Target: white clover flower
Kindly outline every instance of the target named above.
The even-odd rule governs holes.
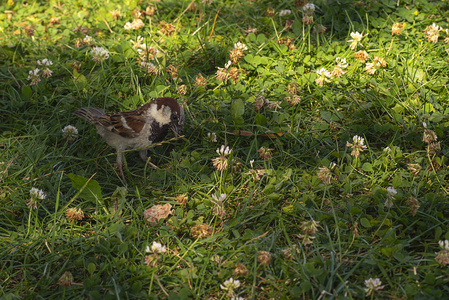
[[[392,199],[388,198],[385,202],[385,204],[384,202],[385,207],[390,208],[393,206],[393,202]]]
[[[105,49],[102,47],[94,47],[90,52],[93,56],[93,60],[96,62],[101,62],[109,58],[109,51]]]
[[[146,54],[147,48],[146,44],[142,44],[138,49],[137,47],[137,51],[140,56],[144,56],[145,60],[147,58],[145,57],[147,53]]]
[[[34,187],[30,189],[30,196],[34,199],[44,200],[46,198],[47,194],[46,194],[41,190]]]
[[[383,152],[390,153],[391,153],[392,149],[391,148],[387,146],[387,148],[386,146],[383,150]]]
[[[376,64],[374,63],[366,63],[365,69],[368,74],[372,74],[371,75],[375,73],[377,69],[376,68]]]
[[[37,76],[39,76],[39,74],[38,74],[40,70],[37,68],[33,70],[31,70],[29,72],[29,77],[26,79],[30,80],[30,77]]]
[[[65,138],[72,139],[77,137],[78,133],[78,132],[77,128],[71,125],[67,125],[62,129],[63,135]]]
[[[92,44],[94,42],[94,38],[88,35],[86,35],[83,39],[83,43],[86,44]]]
[[[325,81],[329,83],[331,81],[327,78],[331,78],[332,76],[331,72],[326,69],[326,68],[322,68],[316,71],[316,72],[319,76],[315,81],[319,86],[323,86]]]
[[[357,158],[360,154],[360,152],[363,152],[367,147],[368,146],[364,145],[364,138],[361,137],[357,135],[356,134],[353,138],[353,143],[349,143],[349,140],[346,144],[347,147],[351,147],[352,149],[351,155]]]
[[[279,17],[280,16],[290,15],[291,14],[291,10],[287,9],[283,10],[282,9],[279,13]]]
[[[33,188],[30,189],[30,199],[26,200],[26,202],[27,206],[31,209],[37,209],[39,201],[37,200],[44,200],[47,196],[47,194],[46,194],[41,190],[33,187]]]
[[[432,25],[428,26],[428,29],[434,32],[437,32],[443,30],[441,26],[437,25],[434,22]]]
[[[427,128],[427,126],[426,122],[422,122],[423,127],[426,128]]]
[[[435,253],[436,254],[435,261],[439,264],[443,266],[445,266],[449,265],[449,242],[448,240],[442,241],[442,239],[439,243],[441,249],[440,251]]]
[[[40,65],[49,66],[53,64],[54,63],[50,60],[46,58],[44,59],[41,61],[42,60],[37,60],[37,64]]]
[[[141,61],[139,65],[141,68],[145,69],[148,73],[156,76],[159,75],[160,69],[159,67],[151,63],[145,61]]]
[[[240,281],[238,280],[234,280],[231,276],[231,278],[227,280],[222,284],[220,284],[220,288],[223,290],[233,290],[238,288],[239,286],[240,288]]]
[[[392,187],[388,187],[387,190],[387,198],[392,199],[394,198],[397,193],[397,190]]]
[[[357,32],[351,32],[350,36],[351,36],[353,40],[351,41],[360,42],[363,37],[363,35],[361,33]]]
[[[141,51],[140,54],[142,54],[142,51],[147,51],[147,45],[144,43],[140,44],[138,47],[138,52],[139,50]],[[159,50],[156,50],[155,52],[156,56],[159,52]]]
[[[145,26],[142,20],[140,19],[135,19],[132,23],[128,22],[125,24],[124,29],[127,30],[135,29],[139,29]]]
[[[142,59],[146,59],[147,54],[148,55],[151,57],[156,56],[158,56],[161,52],[157,49],[153,47],[147,47],[147,45],[145,44],[141,44],[137,50],[138,54],[141,56],[146,56]]]
[[[356,145],[363,146],[364,144],[364,138],[361,137],[357,135],[356,135],[354,136],[353,137],[353,143]]]
[[[37,68],[33,70],[30,70],[29,73],[29,77],[28,75],[27,80],[31,81],[30,85],[34,85],[41,81],[39,74],[40,70]]]
[[[135,41],[131,39],[130,41],[133,45],[133,48],[142,48],[144,50],[146,49],[146,45],[147,44],[143,43],[144,39],[142,36],[138,36],[136,40],[137,41]]]
[[[348,67],[348,64],[345,58],[343,58],[337,57],[336,59],[337,65],[341,67],[343,69]]]
[[[151,63],[143,61],[140,62],[140,67],[146,69],[150,69],[155,67],[155,65]]]
[[[42,77],[47,78],[51,77],[53,73],[54,72],[47,67],[45,67],[42,71]]]
[[[225,147],[223,144],[220,149],[219,147],[216,151],[217,153],[218,154],[222,156],[228,156],[232,151],[233,150],[228,147],[230,146]]]
[[[348,66],[348,64],[344,58],[336,57],[337,64],[332,72],[332,77],[340,77],[345,74],[345,71],[342,69],[346,69]]]
[[[449,241],[447,240],[440,240],[439,243],[440,248],[444,250],[449,250]]]
[[[331,78],[331,74],[326,68],[322,68],[316,71],[316,72],[319,76],[323,76],[329,78]]]
[[[317,7],[317,6],[311,3],[308,3],[302,7],[303,11],[307,14],[313,14],[315,10]]]
[[[379,278],[370,278],[364,282],[366,287],[370,289],[374,289],[380,286],[381,286],[381,282]]]
[[[331,170],[335,168],[336,167],[336,163],[335,162],[331,162],[329,165],[329,169]]]
[[[212,196],[212,198],[216,201],[214,202],[218,202],[219,203],[224,201],[227,195],[228,194],[223,194],[225,193],[221,194],[218,198],[214,193]]]
[[[253,167],[254,159],[250,160],[250,163],[252,169]]]
[[[380,282],[379,278],[370,278],[366,280],[365,281],[364,283],[366,287],[365,290],[367,293],[366,297],[367,296],[368,296],[373,292],[384,288],[381,285],[381,280]]]
[[[147,246],[146,251],[147,253],[151,252],[156,253],[165,253],[167,249],[165,248],[167,247],[162,245],[162,244],[155,241],[153,241],[151,248],[151,250],[149,246]]]
[[[396,193],[397,195],[397,190],[391,187],[387,188],[387,200],[385,202],[385,207],[390,208],[393,206],[393,201],[391,200],[394,200]]]
[[[229,60],[225,65],[225,69],[228,69],[231,64],[232,64],[231,60]]]
[[[238,42],[234,44],[234,48],[237,49],[241,50],[245,51],[243,50],[248,50],[247,46],[244,44],[240,42]]]
[[[208,139],[212,142],[216,142],[215,143],[217,142],[217,137],[216,133],[212,132],[211,134],[210,131],[207,135]]]
[[[363,37],[364,37],[361,33],[357,32],[351,32],[350,36],[351,36],[352,39],[347,41],[350,42],[351,42],[350,48],[353,50],[355,50],[358,44],[360,43],[361,46],[363,46],[360,42]]]

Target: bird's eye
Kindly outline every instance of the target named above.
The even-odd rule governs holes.
[[[176,121],[178,118],[179,117],[175,114],[173,114],[172,117],[172,119]]]

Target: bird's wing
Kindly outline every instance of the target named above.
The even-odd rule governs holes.
[[[105,115],[105,114],[104,110],[100,108],[90,107],[82,107],[73,113],[73,114],[83,118],[87,119],[89,122],[94,123],[96,119],[101,117]]]
[[[111,114],[109,115],[105,115],[97,119],[97,122],[105,127],[112,132],[126,138],[133,138],[138,136],[143,128],[145,124],[145,119],[143,116],[126,114]]]

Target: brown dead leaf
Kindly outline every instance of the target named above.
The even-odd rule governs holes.
[[[273,139],[278,137],[282,137],[283,136],[283,132],[275,132],[277,133],[272,133],[261,135],[264,136],[265,136]]]
[[[232,133],[238,136],[251,136],[255,134],[249,131],[243,130],[233,130]]]
[[[164,219],[168,217],[172,212],[171,207],[172,209],[172,205],[168,203],[167,203],[163,205],[155,205],[144,211],[144,217],[151,223],[157,223],[160,219]]]

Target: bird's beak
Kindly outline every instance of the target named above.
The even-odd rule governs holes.
[[[180,135],[181,129],[183,129],[178,126],[174,125],[173,124],[170,128],[173,133],[175,137],[179,137]]]
[[[170,127],[173,132],[175,136],[175,137],[179,137],[182,129],[183,129],[185,123],[184,110],[182,106],[180,106],[180,113],[178,122],[174,123],[172,123]]]

